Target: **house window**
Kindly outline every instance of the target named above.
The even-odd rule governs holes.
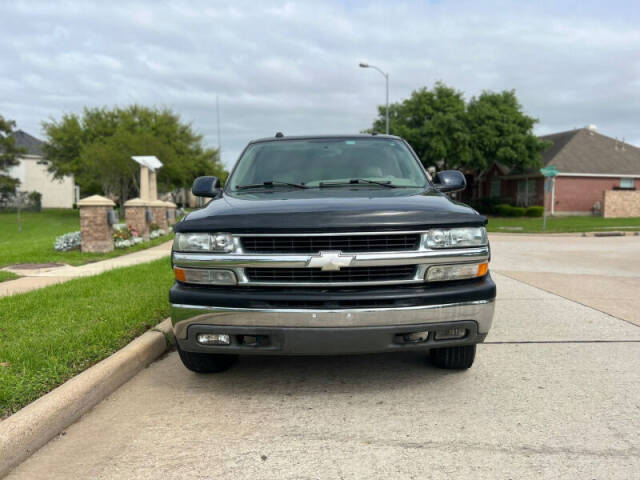
[[[520,206],[524,206],[535,205],[536,201],[536,179],[523,179],[518,181],[517,186],[517,193],[516,204]]]
[[[528,183],[527,187],[528,195],[535,198],[537,184],[536,179],[528,179]]]
[[[634,179],[632,178],[621,178],[620,181],[620,188],[625,189],[633,189],[634,187]]]
[[[493,177],[491,181],[491,188],[490,197],[494,198],[499,197],[500,197],[501,193],[501,180],[497,177]]]

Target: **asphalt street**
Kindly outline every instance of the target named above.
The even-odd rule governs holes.
[[[474,366],[466,372],[442,371],[430,366],[420,354],[373,355],[346,357],[245,357],[229,372],[204,377],[184,370],[175,351],[151,365],[15,470],[10,479],[123,479],[205,479],[463,478],[536,479],[545,478],[640,479],[640,328],[632,317],[640,310],[640,237],[600,238],[501,235],[492,237],[493,275],[499,290],[493,331],[479,349]]]

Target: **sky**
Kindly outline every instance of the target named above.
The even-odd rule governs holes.
[[[203,135],[206,146],[218,147],[216,102],[219,98],[222,161],[230,167],[250,139],[273,135],[355,133],[371,126],[379,105],[385,101],[385,80],[376,70],[358,68],[358,62],[368,62],[389,73],[391,103],[407,98],[413,90],[442,81],[472,97],[486,90],[514,89],[526,113],[539,119],[534,132],[541,135],[596,124],[600,132],[640,146],[640,4],[632,1],[526,2],[479,1],[383,2],[339,1],[306,2],[252,1],[112,1],[108,2],[0,1],[0,115],[16,121],[18,128],[42,138],[41,122],[92,107],[138,104],[171,108]]]

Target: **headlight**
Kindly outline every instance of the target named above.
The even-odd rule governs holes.
[[[440,229],[434,229],[430,230],[424,234],[424,243],[427,248],[449,248],[462,247],[483,246],[488,244],[487,236],[485,227],[468,227],[464,228]]]
[[[178,251],[193,252],[204,252],[208,251],[215,252],[223,252],[228,253],[234,250],[233,238],[231,234],[225,233],[176,233],[174,240],[174,250]]]

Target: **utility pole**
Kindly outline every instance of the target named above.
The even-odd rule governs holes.
[[[222,162],[221,136],[220,131],[220,119],[219,102],[219,98],[217,94],[216,96],[216,105],[217,127],[217,141],[218,145],[219,157],[220,162]]]
[[[361,62],[359,65],[362,68],[372,68],[376,70],[382,74],[385,78],[386,84],[386,134],[389,135],[389,74],[385,72],[376,66]]]

